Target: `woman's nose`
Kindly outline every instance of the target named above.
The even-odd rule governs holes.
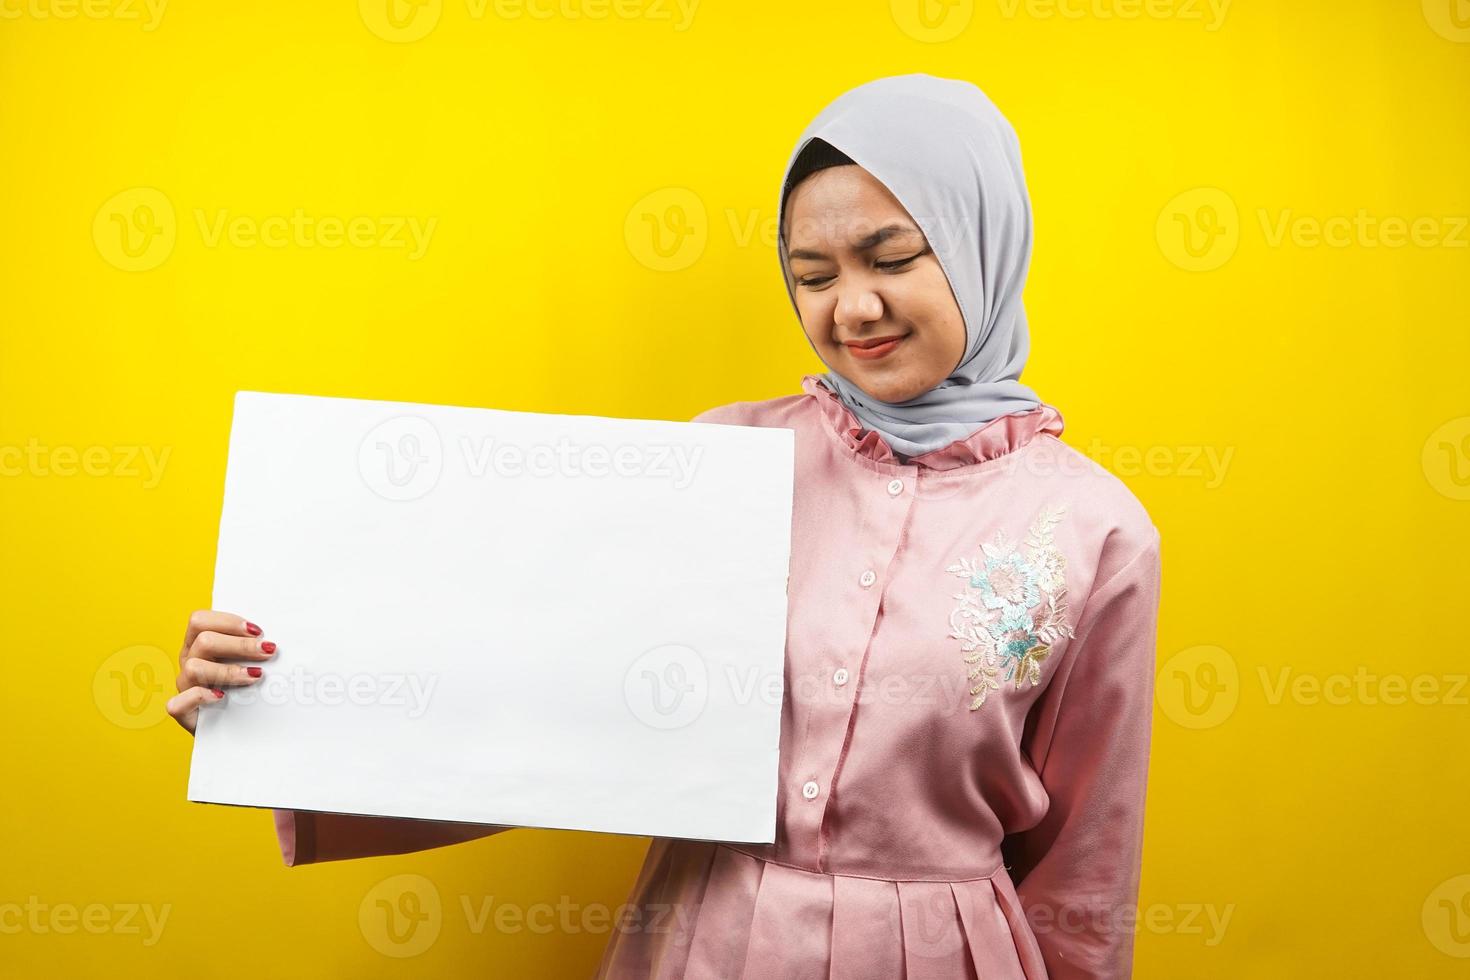
[[[834,312],[834,320],[837,325],[849,331],[856,331],[866,324],[881,319],[883,312],[883,303],[877,292],[865,285],[853,284],[844,288],[840,287]]]

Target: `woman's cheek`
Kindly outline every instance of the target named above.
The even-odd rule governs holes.
[[[824,303],[816,299],[798,299],[797,305],[803,329],[816,347],[820,348],[833,346],[830,334],[831,317]]]

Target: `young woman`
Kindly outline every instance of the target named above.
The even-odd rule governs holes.
[[[1015,132],[975,85],[923,74],[877,79],[839,96],[803,133],[787,166],[779,212],[781,269],[804,332],[828,372],[802,378],[803,394],[711,408],[694,421],[793,428],[797,451],[776,843],[764,846],[655,838],[629,902],[640,911],[615,924],[598,976],[610,978],[1116,978],[1130,975],[1144,811],[1160,568],[1159,534],[1142,506],[1116,478],[1060,441],[1062,417],[1019,381],[1029,344],[1021,293],[1030,259],[1032,220]],[[500,833],[500,827],[277,811],[276,826],[287,865],[413,851]],[[198,710],[252,676],[220,659],[269,660],[273,647],[258,628],[231,614],[200,611],[189,621],[171,713],[191,730]]]

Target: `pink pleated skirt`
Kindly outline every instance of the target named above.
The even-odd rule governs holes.
[[[597,976],[600,980],[774,980],[779,977],[818,980],[963,980],[1046,980],[1047,971],[1008,874],[1002,866],[987,875],[960,880],[894,880],[817,872],[762,859],[733,845],[655,838],[628,903],[617,918]]]

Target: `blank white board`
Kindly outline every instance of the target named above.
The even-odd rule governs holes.
[[[255,686],[230,688],[225,700],[200,710],[187,798],[200,802],[753,843],[773,843],[789,569],[794,433],[788,429],[553,414],[240,391],[234,405],[212,604],[260,623],[279,649]]]

